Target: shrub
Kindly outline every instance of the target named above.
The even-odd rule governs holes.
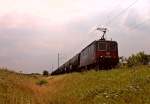
[[[44,70],[43,73],[44,76],[48,76],[49,74],[50,73],[46,70]]]
[[[138,52],[140,53],[134,54],[128,58],[127,63],[128,66],[130,67],[138,65],[147,65],[149,62],[149,55],[147,55],[143,52]]]
[[[41,80],[39,80],[36,84],[41,86],[42,85],[47,84],[49,82],[47,80],[43,79]]]
[[[119,58],[119,66],[126,66],[127,62],[127,58],[123,56],[122,56],[120,57]]]

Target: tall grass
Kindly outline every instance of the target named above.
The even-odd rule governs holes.
[[[150,67],[146,66],[136,66],[138,67],[127,68],[115,69],[108,71],[93,71],[78,73],[76,73],[61,75],[45,77],[40,77],[42,76],[36,77],[37,78],[31,76],[19,74],[12,72],[1,70],[0,71],[0,104],[150,104]],[[43,80],[47,81],[47,83],[42,85],[42,86],[37,84],[37,82]]]

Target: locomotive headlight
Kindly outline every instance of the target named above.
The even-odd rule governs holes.
[[[110,55],[110,52],[106,52],[106,55]]]
[[[99,56],[102,58],[104,56]]]

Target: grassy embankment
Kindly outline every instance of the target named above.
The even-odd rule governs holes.
[[[137,67],[131,68],[126,68],[116,69],[108,71],[103,71],[95,72],[97,71],[92,71],[80,73],[75,73],[48,77],[25,75],[19,74],[1,69],[0,72],[0,104],[150,104],[150,67],[146,66],[141,66]],[[42,80],[47,80],[48,83],[46,83],[42,85],[36,84]]]

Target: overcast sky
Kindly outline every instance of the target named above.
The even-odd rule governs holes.
[[[107,39],[112,39],[117,41],[119,45],[119,56],[128,56],[134,53],[141,51],[145,51],[146,53],[150,53],[150,0],[99,0],[0,0],[0,67],[7,67],[13,70],[19,71],[21,70],[26,73],[35,72],[41,72],[44,70],[51,70],[52,66],[55,68],[57,67],[57,55],[59,51],[61,57],[60,62],[61,64],[74,55],[79,52],[87,45],[94,40],[100,38],[96,31],[94,30],[96,26],[103,26],[108,28]]]

